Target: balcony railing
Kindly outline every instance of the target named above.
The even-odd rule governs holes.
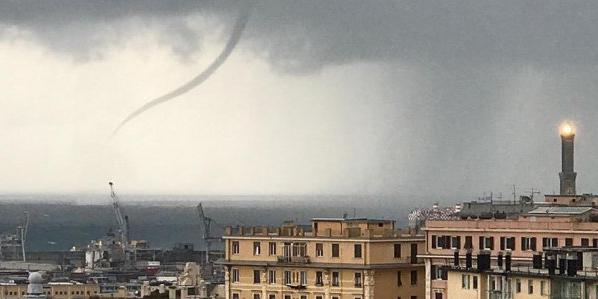
[[[310,260],[308,256],[278,256],[276,260],[280,263],[301,264],[305,264],[310,263]]]
[[[286,286],[294,289],[305,289],[307,287],[306,284],[302,283],[287,283]]]

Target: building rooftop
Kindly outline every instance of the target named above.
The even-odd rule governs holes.
[[[369,223],[388,222],[394,222],[394,220],[379,219],[359,218],[339,218],[319,217],[317,218],[312,218],[312,222],[316,221],[327,222],[360,222]]]
[[[284,222],[279,226],[229,227],[225,228],[224,237],[238,236],[239,237],[299,237],[322,238],[349,238],[372,239],[419,238],[424,237],[409,230],[404,231],[395,229],[395,220],[359,218],[313,218],[310,225],[302,225],[289,221]]]
[[[590,212],[595,209],[591,207],[571,206],[544,206],[542,207],[538,207],[528,212],[529,215],[535,215],[533,216],[544,215],[556,216],[563,215],[561,216],[578,215],[582,215]]]

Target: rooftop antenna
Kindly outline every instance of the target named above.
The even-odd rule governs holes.
[[[517,203],[516,196],[516,188],[515,184],[512,185],[513,189],[513,193],[512,191],[513,199],[513,203],[515,204]]]

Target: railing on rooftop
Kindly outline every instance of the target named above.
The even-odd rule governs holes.
[[[520,274],[537,275],[541,275],[548,276],[549,274],[547,268],[540,268],[542,269],[535,268],[530,263],[529,265],[525,264],[515,264],[511,267],[511,271],[508,273]],[[582,277],[589,278],[598,279],[598,269],[594,268],[585,268],[576,271],[576,277]],[[445,268],[464,271],[477,271],[477,266],[474,262],[471,268],[466,268],[464,264],[458,266],[454,266],[452,262],[445,261],[439,265]],[[505,267],[492,266],[487,272],[492,272],[501,273],[505,272]],[[555,276],[564,277],[573,277],[566,274],[559,274],[559,270],[557,267]]]
[[[310,263],[310,258],[307,256],[277,256],[277,261],[280,263],[300,264],[305,264]]]

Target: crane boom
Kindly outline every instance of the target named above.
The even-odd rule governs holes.
[[[30,219],[28,210],[24,212],[25,218],[25,222],[21,229],[21,242],[22,258],[23,262],[26,262],[26,251],[25,246],[27,238],[28,228]]]
[[[114,189],[113,182],[109,182],[110,190],[110,195],[112,199],[113,208],[119,229],[120,232],[122,245],[124,250],[126,250],[128,246],[128,224],[124,217],[123,217],[121,209],[119,204],[119,200]]]
[[[201,221],[202,227],[202,238],[204,242],[205,248],[205,264],[208,265],[209,263],[210,242],[212,241],[211,234],[210,236],[211,225],[212,219],[206,216],[203,210],[202,204],[200,202],[197,206],[197,211],[199,220]]]

